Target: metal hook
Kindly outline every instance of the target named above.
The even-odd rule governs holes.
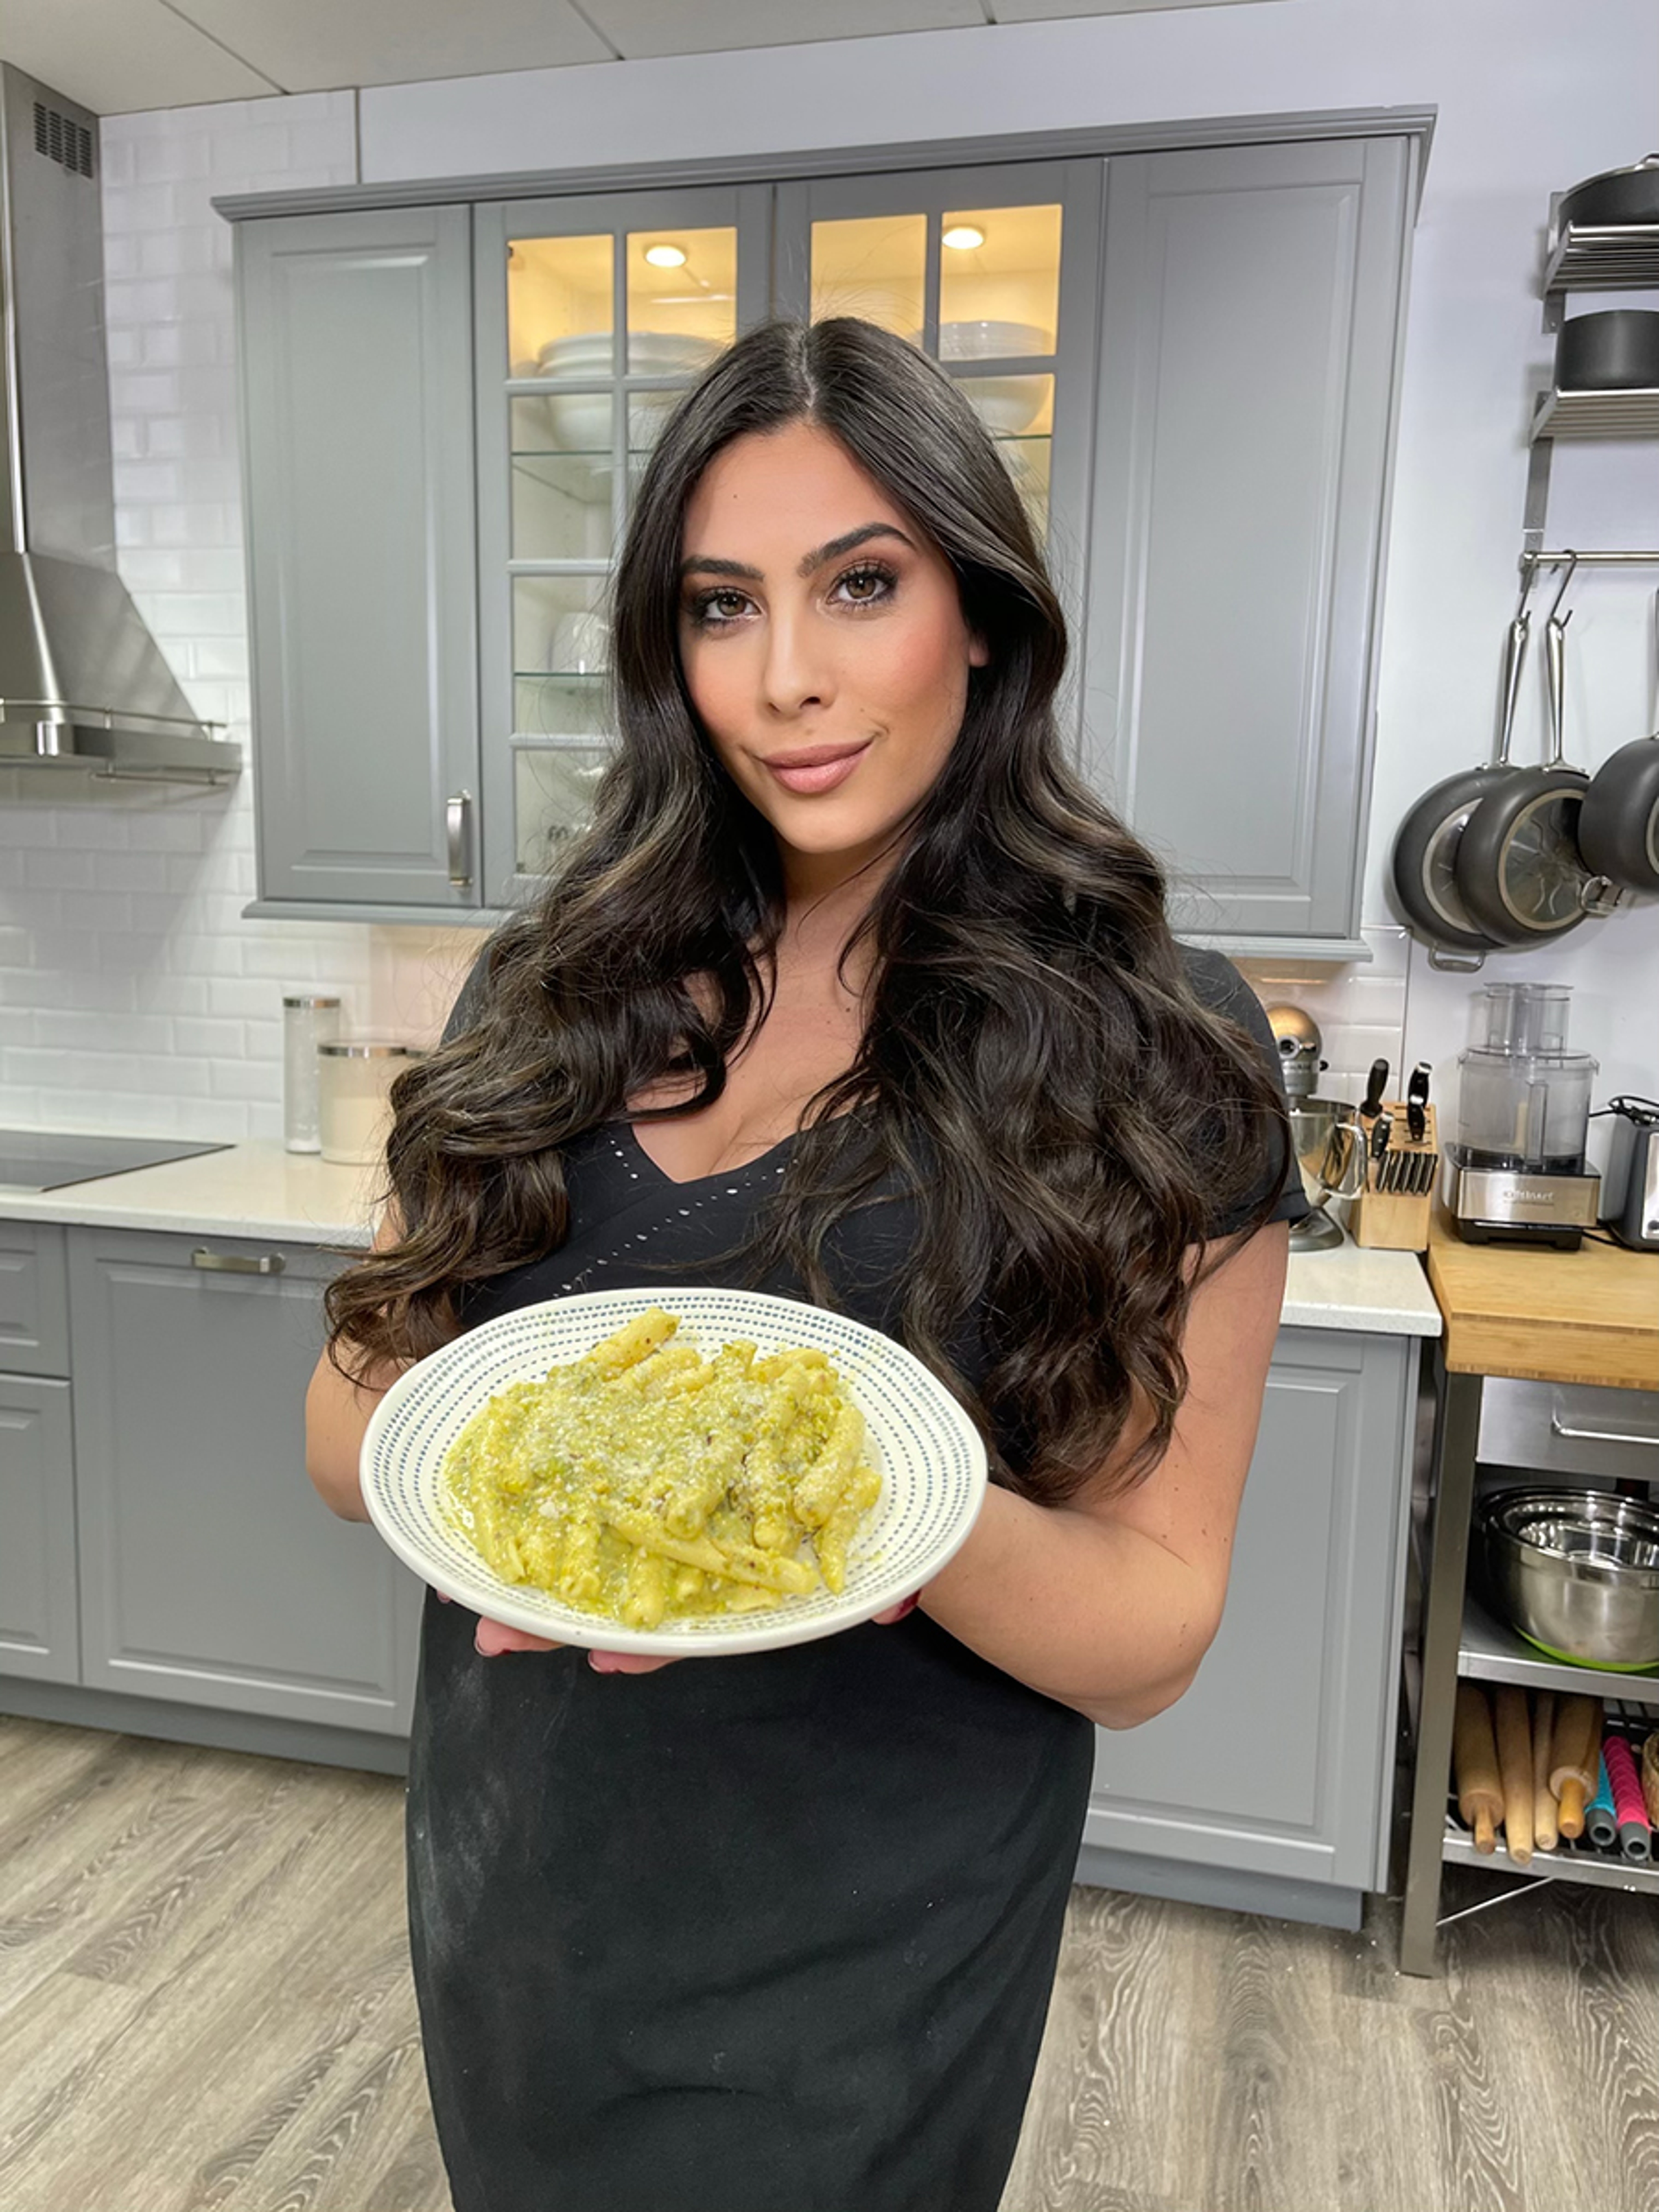
[[[1527,608],[1540,564],[1538,556],[1532,553],[1524,553],[1521,562],[1522,579],[1520,594],[1514,620],[1529,622],[1527,613]]]
[[[1565,570],[1549,613],[1548,622],[1553,623],[1578,562],[1578,554],[1571,549],[1564,549],[1566,553]],[[1565,623],[1571,619],[1571,610],[1567,615],[1560,618],[1560,627],[1565,628]]]

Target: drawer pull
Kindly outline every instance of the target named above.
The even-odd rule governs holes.
[[[1589,1441],[1603,1443],[1644,1446],[1652,1449],[1659,1449],[1659,1437],[1580,1428],[1567,1425],[1553,1413],[1550,1424],[1552,1433],[1559,1437],[1577,1441]]]
[[[199,1271],[271,1276],[282,1273],[285,1268],[285,1258],[280,1254],[264,1254],[257,1256],[217,1253],[204,1248],[196,1248],[191,1254],[191,1266]]]

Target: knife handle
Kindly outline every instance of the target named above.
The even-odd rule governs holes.
[[[1431,1066],[1428,1061],[1419,1061],[1413,1070],[1407,1085],[1407,1118],[1409,1132],[1413,1141],[1419,1144],[1425,1141],[1426,1132],[1425,1109],[1429,1096]]]
[[[1360,1109],[1360,1119],[1370,1121],[1380,1112],[1383,1091],[1387,1082],[1389,1064],[1386,1059],[1378,1058],[1371,1064],[1364,1100]]]

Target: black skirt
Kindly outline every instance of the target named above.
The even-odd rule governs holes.
[[[479,1658],[471,1613],[428,1599],[407,1816],[412,1948],[432,2100],[458,2212],[996,2212],[1015,2149],[1038,2052],[1092,1777],[1092,1725],[981,1659],[920,1612],[782,1651],[685,1662],[646,1676],[599,1676],[578,1650]],[[618,1127],[585,1139],[568,1158],[572,1232],[554,1258],[493,1283],[469,1320],[575,1291],[738,1279],[727,1256],[781,1170],[783,1147],[736,1173],[676,1184]],[[866,1288],[884,1269],[860,1270],[855,1216],[836,1284],[855,1316],[890,1328],[891,1305]],[[878,1208],[868,1234],[902,1238],[902,1208]]]

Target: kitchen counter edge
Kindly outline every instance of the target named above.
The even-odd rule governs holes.
[[[274,1143],[247,1143],[216,1152],[41,1193],[0,1187],[0,1218],[351,1248],[368,1243],[378,1201],[379,1172],[290,1153]],[[1426,1337],[1441,1334],[1441,1314],[1417,1255],[1346,1247],[1338,1251],[1291,1255],[1280,1325]]]

